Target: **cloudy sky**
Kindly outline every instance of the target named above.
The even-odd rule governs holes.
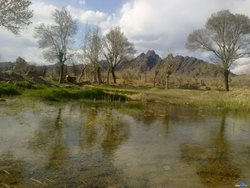
[[[36,41],[33,37],[33,28],[41,23],[51,23],[51,14],[55,9],[59,9],[63,7],[67,7],[78,22],[79,26],[79,33],[76,38],[75,48],[80,45],[81,37],[85,23],[99,25],[104,33],[108,31],[111,27],[119,25],[127,36],[135,45],[138,53],[153,49],[163,57],[170,52],[176,54],[194,56],[205,59],[206,55],[198,52],[193,53],[185,49],[185,44],[188,34],[194,30],[203,27],[206,21],[212,13],[216,12],[223,9],[229,9],[231,12],[244,14],[250,16],[250,0],[32,0],[32,9],[34,10],[33,25],[22,31],[18,37],[0,27],[0,53],[1,61],[13,61],[20,56],[31,62],[41,63],[45,63],[43,59],[41,51],[38,47]],[[236,73],[250,71],[249,60],[245,59],[238,62],[238,66],[234,67],[233,69]]]

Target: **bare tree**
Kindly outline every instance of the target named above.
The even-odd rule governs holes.
[[[35,37],[38,38],[39,47],[45,49],[44,56],[47,60],[52,61],[53,61],[57,60],[60,65],[60,72],[59,83],[62,83],[64,79],[64,64],[69,58],[68,50],[69,46],[69,44],[73,41],[73,37],[76,33],[77,29],[77,26],[76,21],[74,21],[70,13],[67,9],[63,8],[65,9],[59,10],[55,10],[55,11],[52,15],[55,23],[52,25],[39,24],[41,25],[35,28]]]
[[[13,71],[19,74],[26,74],[26,73],[28,70],[28,65],[29,67],[28,63],[23,59],[24,58],[18,57],[15,62],[15,64],[13,68]]]
[[[18,34],[23,27],[28,25],[31,24],[30,18],[31,19],[33,15],[33,11],[29,9],[31,4],[31,1],[27,0],[0,0],[0,26],[2,26],[6,28],[8,30],[15,34]]]
[[[133,43],[129,42],[126,36],[121,31],[119,27],[114,27],[116,28],[111,29],[109,33],[104,37],[103,43],[104,55],[109,65],[108,73],[107,78],[107,83],[109,83],[109,76],[110,72],[111,72],[113,79],[113,80],[116,85],[116,78],[115,71],[117,67],[128,60],[136,51],[134,47]]]
[[[229,80],[230,68],[233,63],[238,59],[249,55],[246,50],[249,44],[246,39],[249,37],[250,29],[250,21],[248,17],[244,15],[230,13],[228,10],[222,10],[212,15],[208,20],[204,29],[200,29],[195,31],[189,35],[188,40],[186,45],[188,49],[195,50],[202,50],[211,53],[217,62],[222,66],[224,73],[224,79],[225,87],[226,91],[229,91]]]
[[[154,73],[154,87],[155,87],[157,82],[158,82],[166,88],[164,89],[169,89],[169,83],[170,77],[172,73],[172,71],[175,61],[174,57],[172,53],[171,52],[168,56],[159,63],[156,66]]]
[[[87,67],[87,63],[88,64],[85,57],[84,52],[82,50],[78,50],[74,55],[73,61],[76,62],[78,63],[76,64],[81,64],[80,69],[80,74],[78,78],[78,82],[81,82],[82,78],[85,74],[85,71]]]
[[[163,67],[165,75],[166,75],[165,85],[165,89],[169,89],[169,83],[170,77],[172,73],[172,68],[175,62],[174,59],[173,54],[169,54],[165,60],[164,67]]]
[[[85,57],[89,63],[90,62],[93,65],[94,69],[94,80],[98,79],[98,83],[100,84],[102,83],[101,74],[100,58],[102,54],[102,38],[100,34],[100,29],[97,27],[93,27],[91,28],[87,28],[85,33],[83,49]]]

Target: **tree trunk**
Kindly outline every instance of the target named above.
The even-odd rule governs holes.
[[[102,83],[101,74],[101,69],[99,65],[97,69],[98,83],[101,84]]]
[[[94,75],[93,79],[94,77],[94,83],[97,83],[97,73],[95,69],[93,73],[94,73],[93,77]]]
[[[108,69],[107,74],[107,84],[111,83],[110,82],[109,80],[110,78],[110,69]]]
[[[115,69],[113,68],[112,67],[111,71],[114,83],[114,84],[118,83],[116,81]]]
[[[78,82],[80,82],[82,78],[84,75],[84,74],[86,67],[84,64],[83,67],[81,71],[81,73],[78,79]]]
[[[64,79],[64,63],[61,62],[60,65],[60,73],[59,80],[59,84],[63,83]]]
[[[154,76],[154,80],[153,87],[157,86],[156,85],[156,80],[158,73],[158,71],[156,71]]]
[[[166,76],[165,89],[169,89],[169,79],[170,75],[168,73]]]
[[[228,91],[229,91],[229,75],[230,71],[227,69],[225,70],[224,71],[224,78],[225,90]]]
[[[45,65],[43,68],[42,76],[45,77],[45,76],[47,72],[47,69]]]
[[[58,59],[59,58],[60,69],[59,84],[63,83],[64,79],[64,63],[63,59],[64,53],[60,52],[59,53]]]
[[[147,72],[145,70],[144,75],[144,81],[146,84],[147,80]]]

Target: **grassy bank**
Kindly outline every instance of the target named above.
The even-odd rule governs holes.
[[[148,103],[150,102],[155,103],[177,105],[184,106],[188,106],[200,108],[205,108],[214,110],[217,109],[235,111],[243,111],[250,112],[250,88],[234,88],[228,92],[224,91],[212,90],[198,90],[176,89],[170,89],[168,90],[156,88],[128,88],[106,87],[102,86],[101,88],[113,92],[118,92],[123,93],[128,95],[132,101],[137,101],[143,103]]]
[[[35,99],[40,99],[49,101],[53,101],[76,100],[82,99],[93,100],[97,100],[116,101],[120,101],[124,102],[129,98],[125,95],[119,94],[116,92],[112,92],[104,91],[104,90],[100,88],[90,87],[81,87],[73,85],[52,85],[34,84],[27,82],[14,82],[10,83],[6,82],[0,82],[0,97],[9,96],[21,95]]]
[[[211,90],[207,91],[199,90],[186,90],[176,89],[170,90],[154,89],[150,89],[131,96],[131,99],[144,102],[157,102],[163,104],[169,104],[176,105],[189,106],[201,108],[220,109],[228,110],[241,111],[246,111],[250,112],[250,89],[241,89],[233,90],[229,92]]]
[[[128,104],[128,108],[141,109],[144,103],[159,103],[165,105],[170,104],[172,105],[189,106],[200,108],[231,110],[232,111],[241,111],[250,112],[250,88],[234,88],[229,92],[213,90],[195,90],[173,89],[167,90],[156,88],[131,87],[117,86],[108,86],[104,85],[96,87],[87,86],[81,87],[73,85],[55,85],[51,86],[32,84],[25,82],[20,82],[12,83],[0,82],[0,96],[5,96],[22,95],[30,98],[39,99],[50,101],[61,101],[85,99],[93,101],[99,100],[112,101],[122,101],[131,100],[133,103]]]

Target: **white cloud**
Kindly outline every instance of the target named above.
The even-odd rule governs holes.
[[[108,16],[108,15],[102,12],[98,11],[97,11],[87,10],[89,11],[84,11],[80,12],[80,14],[78,16],[79,21],[83,23],[86,23],[98,25],[102,22],[106,21]]]
[[[108,15],[103,12],[99,11],[87,10],[80,8],[73,7],[70,5],[67,6],[67,7],[70,11],[74,19],[76,19],[80,22],[84,24],[88,23],[89,24],[100,25],[100,24],[108,19]]]
[[[2,57],[1,61],[11,61],[15,60],[19,55],[28,61],[33,62],[41,62],[42,60],[42,56],[41,51],[38,47],[37,43],[33,36],[34,34],[34,28],[41,23],[51,23],[51,14],[56,8],[55,6],[46,4],[41,2],[35,2],[31,5],[31,9],[35,10],[34,11],[34,16],[32,19],[33,24],[32,24],[25,29],[21,31],[20,35],[17,35],[17,36],[13,34],[9,31],[2,27],[0,29],[0,40],[2,44],[0,47],[1,59]]]
[[[185,49],[185,44],[188,34],[194,30],[203,27],[206,21],[212,13],[216,12],[222,9],[229,9],[235,13],[241,13],[250,16],[250,0],[192,0],[128,0],[121,8],[111,15],[100,11],[86,10],[85,6],[77,7],[68,6],[74,18],[84,24],[92,24],[99,25],[105,33],[112,27],[119,25],[131,41],[134,42],[138,52],[143,52],[149,49],[153,49],[163,56],[170,51],[176,54],[179,53],[179,54],[207,58],[207,54],[196,53],[191,53]],[[51,12],[58,8],[53,5],[44,3],[43,1],[37,1],[33,0],[32,8],[34,11],[33,25],[22,32],[21,36],[16,36],[2,28],[0,28],[0,39],[1,43],[0,50],[1,56],[3,60],[14,60],[17,56],[21,56],[31,61],[41,61],[42,59],[41,50],[37,48],[37,43],[33,36],[33,31],[34,27],[41,23],[52,23]],[[233,68],[236,72],[244,69],[247,64],[238,63],[238,66]],[[77,2],[81,5],[85,4],[85,0],[78,0]]]
[[[86,1],[84,0],[79,0],[79,4],[81,5],[85,5]]]
[[[0,40],[2,45],[0,47],[1,61],[14,61],[19,55],[28,61],[40,63],[44,61],[42,55],[42,50],[38,48],[37,42],[34,36],[34,28],[42,23],[49,24],[53,22],[51,14],[55,9],[59,9],[55,5],[47,4],[41,1],[40,2],[34,1],[31,7],[34,11],[34,16],[32,19],[33,24],[29,26],[25,29],[21,31],[20,35],[17,36],[8,31],[4,28],[0,27]],[[83,23],[95,24],[98,25],[109,20],[108,15],[102,12],[98,11],[86,10],[69,6],[67,7],[71,12],[73,17]]]
[[[122,7],[119,23],[122,29],[128,37],[128,38],[134,42],[138,51],[145,51],[149,49],[155,49],[160,55],[164,56],[168,51],[172,51],[174,53],[180,53],[183,55],[190,55],[198,54],[190,52],[185,49],[185,45],[188,34],[194,30],[203,27],[206,21],[210,16],[213,13],[223,9],[229,9],[231,11],[250,15],[250,0],[211,0],[207,1],[203,0],[136,0],[131,0]],[[206,57],[207,54],[199,54],[199,57]]]
[[[248,58],[243,58],[239,60],[235,63],[235,64],[231,70],[233,73],[240,74],[249,74],[250,72],[250,59]]]
[[[134,0],[129,2],[124,5],[121,11],[122,15],[120,20],[120,24],[124,32],[135,42],[136,46],[141,49],[150,47],[151,45],[156,47],[156,51],[157,50],[162,54],[169,49],[176,51],[183,50],[187,36],[191,32],[196,28],[202,27],[208,17],[214,12],[221,9],[222,7],[226,9],[225,4],[220,3],[216,0],[211,0],[206,2],[199,0],[166,0]]]

